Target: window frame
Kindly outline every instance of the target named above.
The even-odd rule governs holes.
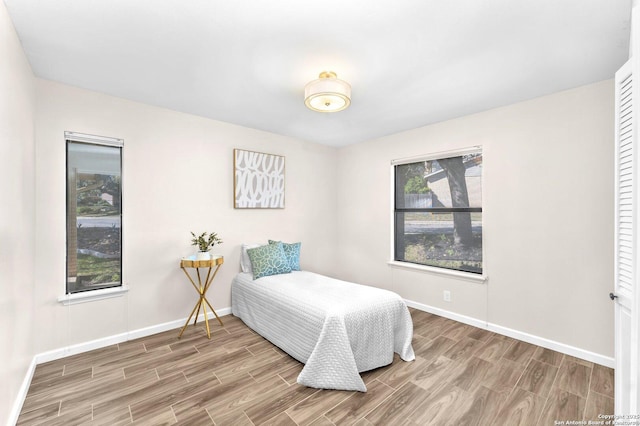
[[[402,209],[402,213],[418,211],[423,213],[426,209],[414,208],[396,208],[396,166],[425,161],[430,161],[478,153],[482,154],[483,164],[485,159],[485,153],[481,145],[475,146],[403,158],[392,160],[390,166],[390,248],[388,265],[392,267],[417,271],[459,278],[474,282],[483,283],[488,280],[486,254],[486,248],[485,209],[484,205],[485,195],[485,184],[481,186],[482,207],[454,208],[428,208],[432,212],[442,210],[448,212],[456,212],[465,211],[482,213],[482,272],[478,273],[416,263],[402,260],[398,260],[396,249],[396,230],[397,212]],[[482,167],[481,180],[484,184],[484,167]]]
[[[123,267],[123,218],[124,192],[123,187],[124,180],[123,176],[124,164],[124,140],[122,139],[71,132],[65,131],[65,226],[66,230],[65,235],[65,281],[64,294],[58,298],[58,301],[66,305],[86,302],[89,301],[121,296],[128,291],[128,287],[124,284]],[[70,143],[86,144],[87,145],[111,147],[119,149],[120,200],[120,210],[119,214],[120,222],[120,279],[118,284],[96,286],[95,288],[86,289],[79,291],[70,291],[69,284],[69,254],[68,250],[69,244],[69,157],[69,149]]]

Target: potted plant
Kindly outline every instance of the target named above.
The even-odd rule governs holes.
[[[213,232],[210,233],[204,232],[199,235],[197,235],[191,232],[192,237],[192,245],[197,246],[199,250],[196,256],[196,260],[210,260],[210,255],[209,250],[217,244],[221,244],[223,242],[217,235],[217,233]]]

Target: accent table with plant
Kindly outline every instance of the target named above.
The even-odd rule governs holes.
[[[196,260],[209,260],[211,257],[209,250],[217,244],[221,244],[224,242],[218,237],[217,233],[213,232],[210,233],[204,232],[199,235],[194,234],[196,233],[191,232],[192,237],[192,245],[197,246],[199,250],[196,256]]]

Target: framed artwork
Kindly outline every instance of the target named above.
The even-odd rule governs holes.
[[[281,156],[238,149],[234,149],[234,208],[243,209],[284,209],[285,187],[285,157]]]

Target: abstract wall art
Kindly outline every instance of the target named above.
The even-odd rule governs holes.
[[[248,208],[263,209],[284,209],[285,187],[285,157],[281,156],[238,149],[234,149],[234,207],[240,209]]]

